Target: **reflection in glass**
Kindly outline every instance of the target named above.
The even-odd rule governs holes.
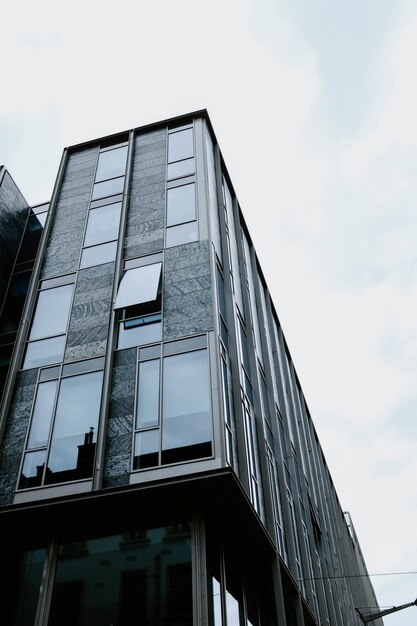
[[[167,190],[167,226],[171,226],[191,221],[196,219],[195,194],[195,183],[172,188]]]
[[[228,626],[239,626],[240,623],[239,618],[239,604],[235,597],[228,591],[226,589],[226,604],[227,622]]]
[[[48,439],[53,410],[57,384],[56,380],[39,384],[34,407],[28,441],[27,448],[30,449],[40,447],[46,447]]]
[[[121,203],[116,203],[103,206],[99,208],[90,210],[89,213],[87,226],[84,243],[84,246],[92,246],[101,243],[117,239],[118,235],[120,219]]]
[[[153,315],[120,322],[118,337],[117,348],[121,349],[161,341],[162,337],[162,332],[161,313]]]
[[[143,428],[158,425],[159,421],[159,396],[160,374],[160,360],[156,359],[140,363],[139,367],[137,401],[136,428]]]
[[[133,468],[134,470],[157,466],[158,464],[159,440],[159,429],[152,429],[150,430],[146,430],[136,433],[135,438],[135,442]]]
[[[117,626],[162,626],[192,626],[191,535],[188,525],[180,524],[181,534],[173,533],[176,527],[150,528],[143,532],[132,532],[61,545],[59,553],[51,605],[49,626]]]
[[[212,588],[213,610],[213,626],[222,626],[221,605],[221,593],[220,584],[214,576],[212,579]]]
[[[36,487],[41,485],[46,458],[46,450],[41,450],[37,451],[26,453],[20,478],[18,488],[21,489]]]
[[[97,183],[94,185],[92,197],[93,200],[99,198],[121,193],[123,192],[125,178],[123,175],[122,177],[116,178],[102,182]]]
[[[187,159],[168,164],[167,171],[167,179],[170,180],[181,177],[187,175],[193,174],[195,171],[195,164],[194,157]]]
[[[116,257],[117,245],[117,241],[106,243],[87,248],[84,248],[82,252],[80,264],[80,269],[81,269],[114,261]]]
[[[97,182],[125,175],[127,152],[128,148],[125,146],[100,153],[98,163],[95,180]]]
[[[66,332],[73,289],[73,285],[69,284],[51,289],[47,289],[39,292],[37,304],[29,338],[31,340],[57,335]]]
[[[155,301],[157,298],[161,275],[162,263],[158,263],[139,267],[125,271],[119,286],[118,292],[114,308],[118,309],[148,302]]]
[[[48,484],[91,477],[93,468],[97,427],[100,407],[102,380],[103,373],[100,371],[67,378],[61,381],[59,396],[45,482]]]
[[[18,329],[19,324],[25,301],[31,276],[31,271],[18,273],[12,277],[2,311],[0,323],[0,333],[7,333],[15,331]]]
[[[211,456],[211,425],[209,405],[209,384],[207,354],[206,350],[201,350],[168,357],[164,358],[163,387],[163,422],[162,445],[162,463],[170,463],[207,456]]]
[[[17,258],[17,263],[21,263],[35,259],[43,230],[43,227],[46,220],[47,213],[36,215],[32,215],[29,217]]]
[[[168,162],[179,161],[193,156],[193,129],[189,128],[181,131],[170,133],[168,137]]]
[[[66,338],[64,334],[60,336],[32,342],[27,345],[25,357],[23,365],[23,369],[28,369],[62,361],[64,353]]]
[[[2,615],[3,623],[8,626],[33,626],[35,619],[38,602],[46,552],[44,548],[29,550],[25,552],[15,561],[13,561],[11,574],[5,592],[2,605]],[[11,615],[8,614],[7,605],[11,608]],[[4,614],[5,603],[6,605],[6,614]]]
[[[166,233],[166,247],[171,247],[188,243],[198,240],[198,234],[197,221],[187,223],[176,226],[167,228]]]

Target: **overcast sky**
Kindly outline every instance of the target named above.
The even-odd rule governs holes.
[[[0,157],[31,204],[49,199],[64,146],[207,107],[267,280],[344,510],[350,510],[370,573],[417,571],[417,266],[417,3],[410,0],[165,0],[141,1],[73,0],[69,3],[17,0],[2,8],[0,47],[2,73],[0,107]],[[380,605],[396,605],[416,599],[417,575],[373,577]],[[386,626],[410,626],[417,622],[417,609],[413,607],[385,619]]]

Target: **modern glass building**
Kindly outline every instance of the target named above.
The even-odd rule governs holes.
[[[0,527],[3,623],[13,626],[351,626],[361,623],[354,608],[377,604],[350,518],[342,511],[287,345],[206,110],[65,148],[50,203],[30,208],[22,199],[18,207],[3,193],[0,205],[19,225],[1,293],[0,346],[2,353],[2,401],[0,417]],[[7,221],[0,234],[9,240]]]

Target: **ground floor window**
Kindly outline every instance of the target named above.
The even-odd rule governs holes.
[[[189,523],[181,523],[102,536],[85,537],[59,543],[54,549],[43,548],[24,552],[16,562],[13,582],[9,583],[14,592],[7,622],[8,626],[33,626],[39,622],[40,606],[47,616],[43,623],[53,626],[160,626],[192,626],[192,598],[191,531]],[[41,578],[51,581],[41,592]]]

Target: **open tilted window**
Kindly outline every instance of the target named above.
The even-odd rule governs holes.
[[[126,270],[121,280],[114,308],[120,311],[119,316],[118,349],[160,341],[162,336],[161,309],[161,285],[162,263],[160,262]]]

